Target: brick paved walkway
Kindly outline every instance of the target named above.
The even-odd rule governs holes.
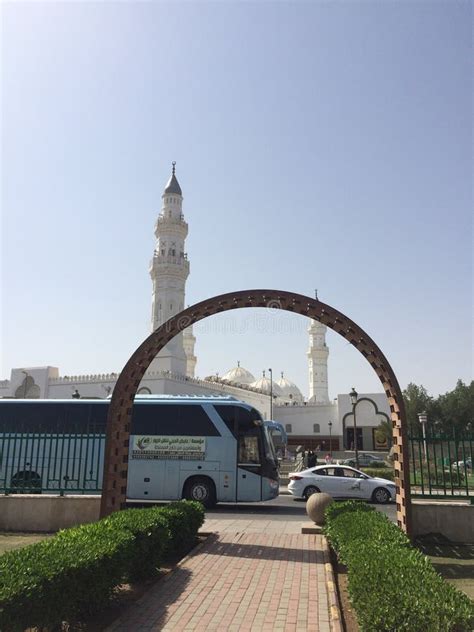
[[[171,573],[156,584],[120,618],[108,628],[109,632],[157,630],[188,632],[220,631],[263,632],[279,631],[312,632],[341,632],[328,556],[322,536],[281,533],[260,533],[256,531],[232,533],[227,531],[212,535]]]

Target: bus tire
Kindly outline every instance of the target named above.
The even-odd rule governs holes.
[[[216,504],[216,494],[215,485],[211,478],[205,477],[195,476],[186,481],[183,492],[183,497],[188,500],[199,501],[207,508],[213,508]]]

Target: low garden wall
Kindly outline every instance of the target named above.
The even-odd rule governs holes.
[[[422,500],[414,500],[412,503],[412,515],[413,537],[434,533],[440,533],[452,542],[457,543],[470,544],[474,543],[474,506],[465,501],[444,501]]]
[[[62,496],[52,495],[19,494],[17,495],[0,496],[0,531],[41,532],[53,532],[81,524],[93,522],[99,519],[101,495]]]

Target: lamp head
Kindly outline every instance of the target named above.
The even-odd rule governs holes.
[[[420,423],[423,424],[427,423],[428,417],[426,411],[425,411],[418,413],[418,418]]]
[[[350,395],[351,402],[354,406],[357,402],[358,396],[358,394],[354,387],[353,387],[349,395]]]

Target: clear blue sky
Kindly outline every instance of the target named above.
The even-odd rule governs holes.
[[[54,364],[63,375],[118,371],[149,331],[151,292],[148,264],[154,247],[153,227],[172,160],[176,160],[190,232],[187,247],[192,268],[187,287],[188,304],[225,291],[258,287],[292,290],[310,295],[318,288],[320,299],[350,316],[370,334],[388,356],[403,388],[410,381],[424,384],[433,395],[453,388],[457,378],[472,379],[472,301],[471,6],[469,2],[382,2],[204,3],[11,3],[3,5],[2,60],[2,378],[8,378],[12,367]],[[212,318],[197,328],[198,375],[221,374],[239,361],[256,374],[271,365],[276,375],[281,369],[307,393],[306,322],[299,316],[248,311]],[[362,357],[340,337],[328,334],[331,397],[356,387],[359,392],[381,390],[378,381]]]

